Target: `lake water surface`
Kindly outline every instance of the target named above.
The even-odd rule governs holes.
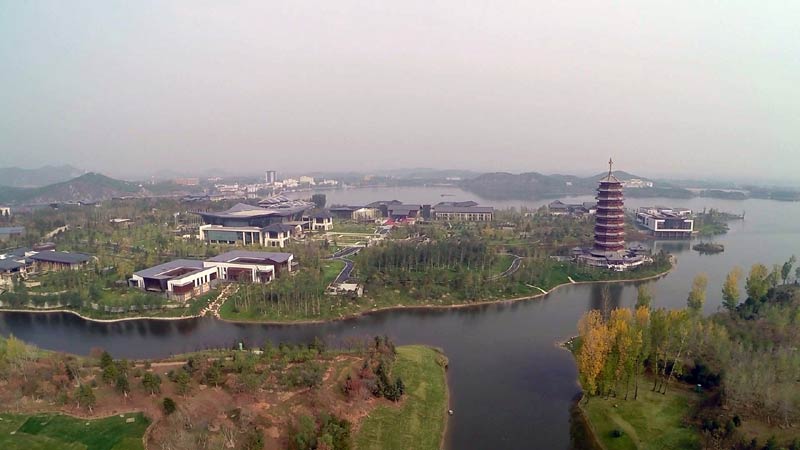
[[[575,334],[577,321],[586,310],[602,307],[601,285],[569,285],[539,299],[453,310],[406,310],[382,312],[338,322],[304,325],[233,324],[209,318],[174,321],[141,320],[115,323],[91,323],[69,314],[0,313],[0,335],[11,334],[46,349],[86,354],[94,347],[103,347],[116,357],[140,358],[157,357],[209,347],[228,346],[239,340],[258,346],[267,338],[275,342],[310,342],[316,336],[339,340],[350,336],[365,337],[386,333],[399,344],[421,343],[443,348],[450,360],[449,383],[454,416],[450,416],[447,443],[449,449],[566,449],[570,447],[569,422],[571,401],[579,391],[576,369],[571,355],[554,344]],[[700,271],[709,274],[708,299],[704,309],[707,314],[717,311],[721,302],[720,288],[727,272],[735,265],[746,268],[759,261],[769,265],[782,262],[800,250],[800,204],[760,200],[733,201],[697,198],[689,200],[659,199],[628,199],[626,206],[660,205],[688,207],[697,210],[714,207],[729,212],[746,212],[746,220],[732,222],[730,233],[717,239],[727,247],[723,254],[704,256],[690,250],[686,242],[657,242],[653,244],[677,255],[677,268],[662,279],[651,282],[655,296],[654,307],[684,307],[692,277]],[[489,202],[454,187],[417,187],[325,191],[329,203],[352,204],[395,199],[410,203],[429,203],[471,199],[500,208],[525,206],[536,208],[550,200]],[[636,283],[610,284],[612,306],[631,306],[636,300]],[[577,197],[579,202],[591,197]]]

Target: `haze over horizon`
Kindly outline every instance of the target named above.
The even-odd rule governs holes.
[[[758,178],[772,181],[793,180],[800,160],[800,2],[728,2],[713,4],[690,2],[532,2],[463,4],[452,0],[379,4],[362,1],[304,3],[244,2],[224,6],[208,2],[5,2],[0,17],[0,80],[4,93],[0,108],[0,166],[72,165],[117,176],[139,176],[164,170],[199,172],[215,167],[235,173],[326,171],[369,171],[405,167],[577,174],[600,173],[612,154],[618,169],[650,177]]]

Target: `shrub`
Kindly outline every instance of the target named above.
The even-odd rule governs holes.
[[[165,397],[163,400],[162,404],[163,410],[165,415],[169,415],[176,411],[177,407],[175,402],[174,401],[174,400],[169,397]]]

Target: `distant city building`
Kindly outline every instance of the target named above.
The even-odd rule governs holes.
[[[6,206],[0,206],[0,217],[10,217],[11,215],[11,208]]]
[[[643,180],[641,179],[636,178],[622,181],[622,186],[625,188],[631,188],[635,189],[642,188],[652,188],[654,185],[652,181]]]
[[[278,181],[277,179],[277,175],[276,171],[272,170],[269,170],[265,172],[265,181],[267,185],[271,185]]]
[[[195,186],[199,185],[199,178],[177,178],[173,180],[175,184],[186,186]]]
[[[640,227],[644,228],[652,235],[657,238],[672,239],[687,239],[692,237],[694,223],[692,210],[683,208],[647,207],[640,207],[636,213],[636,222]]]
[[[298,180],[300,184],[304,184],[315,185],[315,180],[313,177],[307,176],[300,176]]]

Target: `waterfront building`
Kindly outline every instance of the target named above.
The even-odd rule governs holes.
[[[647,207],[640,207],[636,212],[636,224],[645,229],[648,233],[657,238],[664,239],[688,239],[692,236],[694,223],[692,210],[683,208]]]
[[[231,281],[257,283],[268,283],[281,274],[291,272],[294,267],[294,256],[290,253],[243,251],[232,251],[204,260],[179,259],[136,272],[128,282],[129,286],[152,292],[160,293],[173,300],[184,301],[207,292],[219,281]]]
[[[168,298],[182,302],[194,297],[208,292],[218,277],[218,271],[216,267],[205,267],[203,261],[184,259],[180,259],[135,272],[129,281],[129,285],[146,291],[162,293]]]

